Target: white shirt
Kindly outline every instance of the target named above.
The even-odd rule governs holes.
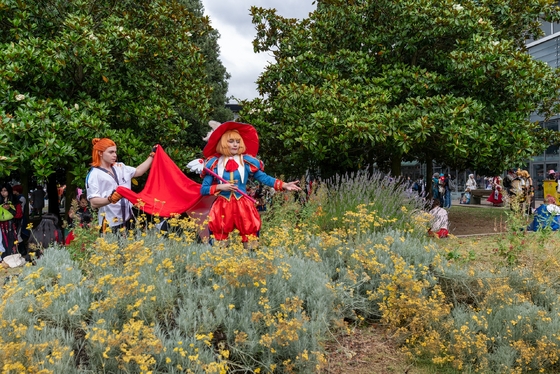
[[[448,225],[449,221],[448,218],[448,214],[446,210],[438,206],[429,211],[432,216],[431,225],[431,231],[436,232],[437,232],[441,229],[445,229],[448,230]]]
[[[547,204],[547,206],[546,207],[548,212],[552,215],[560,215],[560,207],[554,204]]]
[[[131,181],[136,171],[136,168],[127,166],[122,163],[117,162],[113,166],[119,182],[118,186],[112,175],[98,168],[92,168],[86,178],[86,192],[88,200],[97,197],[107,198],[119,185],[131,189]],[[99,208],[98,220],[100,227],[105,217],[110,227],[119,225],[126,221],[132,217],[132,204],[124,198],[115,204],[110,204]],[[124,206],[125,217],[122,216],[123,204]]]

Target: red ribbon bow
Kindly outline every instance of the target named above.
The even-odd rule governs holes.
[[[225,171],[229,172],[233,172],[237,170],[239,168],[239,164],[232,158],[229,158],[225,166]]]

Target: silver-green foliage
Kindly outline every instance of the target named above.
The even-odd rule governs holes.
[[[6,286],[2,294],[0,341],[12,345],[13,355],[29,366],[36,357],[37,367],[65,373],[92,372],[137,373],[143,370],[137,360],[123,361],[128,349],[136,349],[153,359],[150,368],[155,372],[176,373],[188,370],[201,374],[211,366],[226,363],[231,372],[266,370],[289,371],[283,364],[289,360],[295,372],[312,372],[321,359],[315,352],[323,352],[322,344],[341,321],[354,322],[382,318],[387,296],[393,298],[392,308],[410,308],[402,313],[391,311],[415,321],[417,328],[435,329],[448,351],[475,338],[484,343],[454,353],[465,369],[475,371],[484,362],[484,368],[496,373],[558,368],[553,354],[560,343],[560,311],[557,287],[539,281],[528,269],[511,267],[477,272],[444,262],[435,245],[411,225],[399,230],[400,222],[388,222],[353,232],[350,227],[334,226],[330,232],[298,231],[294,228],[292,238],[279,238],[253,252],[237,248],[234,240],[229,248],[190,243],[149,231],[129,240],[110,236],[97,243],[88,264],[75,263],[68,252],[60,248],[49,248],[35,266],[26,266],[19,278]],[[356,189],[350,188],[337,201],[351,210],[362,204],[377,206],[375,214],[411,221],[415,205],[404,201],[399,188],[366,188],[358,177]],[[426,315],[415,314],[414,306],[441,305],[429,301],[440,287],[452,312],[426,322]],[[322,210],[342,219],[345,215],[329,200]],[[48,356],[57,345],[67,348],[54,359]],[[403,286],[421,287],[413,294]],[[420,300],[406,305],[406,299],[414,296]],[[398,283],[405,275],[411,282]],[[46,343],[49,349],[36,349]],[[541,355],[527,356],[533,350]],[[295,228],[302,223],[291,221]],[[130,335],[120,334],[126,329]]]

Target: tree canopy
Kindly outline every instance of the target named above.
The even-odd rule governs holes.
[[[65,168],[71,181],[83,181],[91,158],[91,139],[95,137],[110,137],[117,143],[120,160],[134,166],[145,160],[153,144],[160,143],[179,165],[199,153],[201,130],[195,129],[194,118],[205,123],[214,112],[220,112],[224,120],[229,116],[222,111],[226,98],[228,73],[218,59],[217,32],[210,27],[208,18],[203,16],[200,1],[144,0],[103,1],[95,0],[34,0],[24,1],[0,0],[0,157],[0,175],[6,176],[15,171],[42,179],[51,175],[59,168]]]
[[[242,120],[257,125],[263,140],[262,155],[280,166],[278,171],[288,173],[311,171],[323,176],[376,164],[399,174],[401,160],[418,160],[431,165],[434,161],[461,169],[469,167],[480,172],[497,173],[510,166],[522,163],[548,146],[556,136],[528,120],[531,114],[537,112],[547,116],[557,111],[557,97],[560,81],[558,74],[545,63],[534,59],[525,49],[525,39],[542,35],[539,17],[558,22],[559,11],[553,0],[321,0],[309,18],[300,21],[279,16],[274,9],[252,7],[251,12],[256,29],[255,52],[270,52],[275,59],[258,79],[260,97],[243,103]]]

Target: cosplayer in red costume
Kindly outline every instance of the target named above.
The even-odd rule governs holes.
[[[216,195],[217,199],[211,209],[209,217],[209,228],[215,239],[219,241],[227,240],[229,235],[235,228],[240,232],[243,242],[247,242],[250,236],[256,237],[261,227],[261,220],[254,203],[239,191],[246,193],[247,180],[251,176],[258,181],[277,190],[300,191],[299,181],[285,183],[264,173],[264,164],[255,157],[258,151],[259,143],[258,136],[255,128],[248,124],[229,122],[220,124],[211,120],[210,125],[214,130],[207,137],[208,143],[203,151],[205,158],[205,167],[230,183],[224,183],[205,171],[201,172],[204,177],[200,191],[202,195]]]
[[[492,179],[492,190],[493,190],[492,194],[488,197],[487,201],[492,203],[495,206],[500,206],[503,202],[501,179],[498,175]]]

